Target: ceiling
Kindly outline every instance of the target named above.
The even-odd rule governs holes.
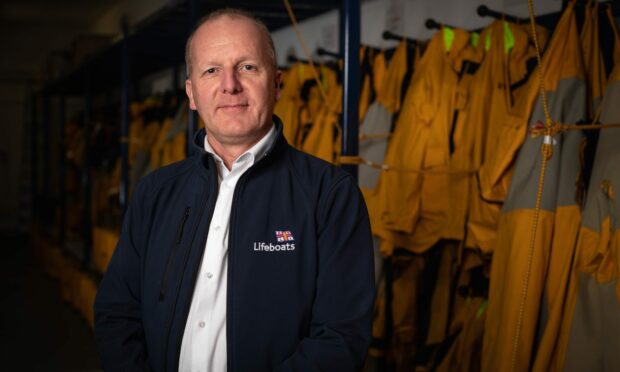
[[[103,12],[116,4],[120,0],[89,0],[87,1],[79,0],[4,0],[0,4],[0,22],[8,22],[12,24],[18,24],[56,26],[66,27],[85,28],[97,19]]]

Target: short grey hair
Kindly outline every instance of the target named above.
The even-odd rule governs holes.
[[[203,25],[207,23],[218,19],[224,16],[227,16],[231,18],[245,18],[251,20],[260,30],[268,41],[269,50],[274,70],[277,70],[277,58],[274,43],[268,28],[263,21],[250,13],[244,10],[236,8],[222,8],[211,12],[201,18],[194,27],[187,40],[185,48],[186,77],[189,77],[191,72],[191,44],[197,30]]]

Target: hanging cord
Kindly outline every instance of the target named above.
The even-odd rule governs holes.
[[[620,123],[608,124],[597,124],[601,113],[602,105],[599,105],[591,124],[574,124],[560,123],[553,120],[549,112],[547,98],[544,87],[544,67],[542,63],[540,48],[535,28],[535,21],[533,13],[533,0],[528,0],[528,7],[530,15],[530,21],[539,69],[540,89],[540,93],[543,104],[545,119],[545,126],[538,125],[530,130],[530,134],[534,136],[545,135],[553,136],[571,130],[595,130],[609,128],[620,128]],[[617,40],[620,36],[617,29],[610,12],[611,6],[609,4],[607,13],[609,18],[612,29]],[[571,0],[571,4],[574,2]]]
[[[540,172],[535,203],[535,207],[530,234],[530,238],[527,256],[526,270],[523,285],[519,306],[516,332],[513,346],[510,371],[514,372],[517,361],[517,357],[525,308],[525,302],[527,297],[529,286],[529,280],[531,271],[537,231],[541,206],[545,175],[548,161],[553,156],[553,128],[556,126],[552,119],[549,111],[547,97],[545,93],[544,82],[544,67],[542,60],[535,22],[533,7],[533,0],[528,0],[528,9],[531,29],[537,57],[540,95],[543,105],[545,120],[545,125],[541,127],[541,131],[544,136],[543,142],[541,148],[542,155]]]
[[[289,16],[301,46],[304,54],[307,60],[314,78],[319,88],[320,93],[323,100],[326,104],[328,101],[327,96],[322,84],[310,53],[309,52],[295,16],[291,6],[289,0],[283,0]]]
[[[533,0],[528,0],[528,7],[530,24],[537,57],[540,94],[543,105],[545,119],[544,123],[538,122],[534,128],[530,129],[530,134],[535,136],[544,135],[543,142],[541,146],[542,158],[533,219],[527,258],[527,263],[518,315],[517,328],[513,348],[511,362],[511,371],[515,370],[525,307],[525,303],[528,291],[537,231],[540,213],[545,178],[545,173],[549,159],[553,156],[553,142],[555,136],[569,130],[595,130],[609,128],[620,128],[620,123],[614,124],[596,124],[601,112],[601,104],[596,113],[593,123],[583,125],[559,123],[553,120],[550,114],[547,97],[545,93],[544,83],[545,67],[542,62],[541,52],[536,30],[533,6]],[[569,6],[574,6],[574,1],[571,0]]]
[[[312,57],[308,49],[291,6],[289,0],[283,0],[283,1],[299,42],[310,67],[314,79],[317,85],[325,106],[329,112],[335,112],[336,110],[334,106],[330,103],[313,61]],[[337,133],[338,137],[342,137],[342,130],[337,120],[332,123]]]

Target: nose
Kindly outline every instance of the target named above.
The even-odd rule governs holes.
[[[221,92],[223,93],[234,94],[239,93],[242,89],[236,69],[224,69],[222,76],[221,83]]]

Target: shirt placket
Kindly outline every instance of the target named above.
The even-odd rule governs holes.
[[[247,159],[235,162],[231,171],[223,170],[219,193],[211,223],[205,253],[205,258],[201,268],[200,279],[201,294],[196,314],[198,314],[196,336],[192,343],[194,347],[192,351],[192,358],[195,370],[199,370],[204,365],[205,359],[215,362],[218,347],[226,346],[220,344],[223,340],[217,335],[226,329],[215,329],[221,322],[214,318],[214,314],[225,314],[226,294],[226,289],[222,282],[226,280],[227,270],[227,265],[224,264],[228,253],[228,241],[229,221],[235,184],[247,165]],[[210,350],[202,350],[199,345],[209,344],[215,346]],[[211,364],[208,368],[215,367]]]

